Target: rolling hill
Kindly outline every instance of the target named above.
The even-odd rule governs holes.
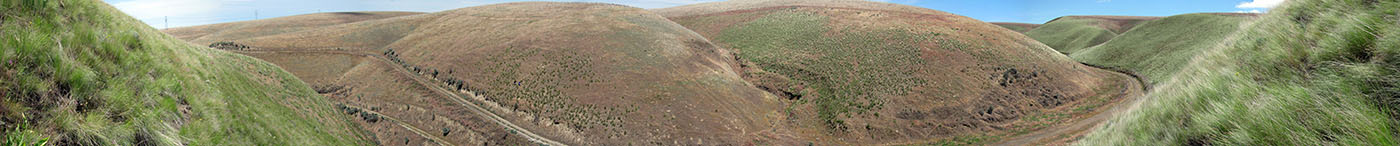
[[[1073,120],[1135,89],[1131,77],[1081,65],[1067,57],[1016,32],[970,18],[933,10],[894,4],[860,1],[802,1],[769,0],[765,1],[734,1],[706,3],[653,10],[733,51],[742,76],[757,87],[784,98],[787,126],[809,140],[842,145],[893,144],[979,144],[997,141],[1032,130]]]
[[[40,143],[55,145],[369,145],[374,143],[322,96],[317,95],[309,86],[278,67],[255,58],[193,45],[157,31],[101,2],[93,0],[53,0],[49,1],[12,1],[0,2],[0,57],[0,97],[0,135],[6,139],[4,145],[24,145]]]
[[[187,40],[196,44],[208,44],[220,41],[232,40],[232,38],[247,38],[273,35],[341,24],[411,15],[422,14],[421,12],[332,12],[330,13],[318,13],[256,20],[217,24],[174,28],[162,31],[183,40]]]
[[[339,100],[359,107],[378,107],[386,117],[444,117],[451,120],[438,121],[397,118],[414,128],[434,130],[441,126],[430,123],[456,123],[469,126],[472,120],[497,116],[523,129],[515,129],[511,126],[465,130],[479,135],[512,134],[524,129],[558,142],[585,145],[739,143],[782,140],[781,134],[768,131],[777,120],[770,117],[778,114],[777,97],[751,87],[733,71],[732,57],[699,35],[644,9],[609,4],[528,2],[470,7],[440,12],[350,23],[267,36],[232,39],[251,48],[241,52],[282,65],[312,84],[347,88]],[[482,106],[488,114],[425,112],[412,109],[461,109]],[[460,138],[450,136],[440,138],[451,143],[469,144],[495,140],[485,138]],[[422,92],[427,101],[391,99],[407,91]],[[415,137],[404,143],[420,143],[412,133],[406,135],[380,134],[391,137]],[[444,88],[453,92],[445,94],[431,92],[437,88]],[[393,131],[392,127],[376,128],[369,124],[366,129]],[[385,82],[419,87],[384,86]],[[459,101],[439,99],[467,99],[469,103],[457,105]],[[432,83],[426,84],[411,82],[418,78]],[[405,74],[396,74],[395,69],[405,70]]]
[[[372,131],[379,142],[390,145],[461,144],[491,143],[508,145],[561,143],[590,145],[659,144],[844,144],[987,144],[1041,133],[1031,133],[1069,125],[1092,126],[1111,107],[1135,95],[1141,86],[1133,77],[1080,64],[1031,38],[989,23],[939,11],[886,3],[836,0],[818,1],[767,0],[718,2],[649,10],[607,4],[527,2],[491,5],[306,28],[293,32],[260,32],[272,30],[229,27],[213,31],[271,35],[205,36],[211,42],[233,42],[251,47],[234,51],[273,62],[299,77],[355,115],[360,126]],[[1049,133],[1033,143],[1058,143],[1073,140],[1084,128]],[[305,18],[291,17],[262,23],[293,23]]]
[[[1100,45],[1084,49],[1069,55],[1074,59],[1085,63],[1128,70],[1141,74],[1154,84],[1167,79],[1189,63],[1194,56],[1220,43],[1230,34],[1238,30],[1241,24],[1252,20],[1255,16],[1248,14],[1214,13],[1197,13],[1171,16],[1145,22],[1126,32]]]
[[[1082,139],[1081,144],[1090,145],[1379,145],[1396,143],[1398,101],[1397,78],[1399,67],[1395,61],[1400,42],[1393,38],[1400,27],[1394,16],[1400,3],[1393,0],[1349,0],[1345,1],[1295,0],[1289,1],[1225,37],[1223,41],[1203,50],[1177,73],[1162,81],[1155,90],[1147,94],[1137,108],[1109,122]]]
[[[1024,34],[1054,49],[1067,54],[1072,54],[1084,48],[1092,47],[1112,39],[1120,34],[1132,29],[1140,23],[1160,18],[1158,17],[1130,16],[1064,16],[1050,21],[1036,27]]]

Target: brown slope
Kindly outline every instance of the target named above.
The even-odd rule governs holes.
[[[536,128],[536,132],[554,136],[558,140],[587,144],[666,144],[737,143],[750,141],[753,134],[767,128],[766,114],[774,114],[775,108],[767,107],[774,99],[744,83],[729,67],[724,51],[714,47],[702,37],[660,16],[641,9],[609,4],[563,3],[512,3],[459,9],[437,13],[440,18],[424,24],[412,33],[385,47],[391,49],[402,62],[425,72],[439,72],[438,78],[464,81],[470,90],[485,96],[487,100],[533,118],[541,118],[545,128]]]
[[[731,68],[732,57],[700,36],[660,16],[641,9],[616,5],[584,3],[511,3],[458,9],[435,13],[375,20],[318,28],[313,30],[251,38],[237,38],[238,42],[266,51],[313,50],[324,52],[393,52],[385,56],[398,65],[425,75],[412,77],[444,81],[454,88],[464,84],[463,89],[484,97],[473,101],[524,129],[556,141],[573,144],[737,144],[783,138],[767,130],[777,114],[776,98],[745,83]],[[339,63],[334,60],[308,56],[275,61],[309,81],[343,86],[345,81],[333,81],[328,78],[342,73],[316,73],[343,69],[327,69],[323,64]],[[348,85],[364,92],[393,93],[367,90],[398,90],[393,88]],[[362,77],[344,74],[341,79]],[[387,79],[385,83],[405,82]]]
[[[248,21],[207,25],[173,28],[161,31],[183,40],[188,40],[193,43],[203,45],[207,45],[214,42],[225,41],[229,41],[238,38],[246,38],[279,34],[304,30],[327,26],[363,21],[411,15],[423,14],[419,12],[330,12],[281,17]]]
[[[377,56],[373,53],[354,51],[238,51],[244,54],[275,63],[284,68],[315,87],[317,91],[339,103],[341,108],[351,114],[363,128],[372,132],[379,143],[385,145],[477,145],[481,144],[500,145],[533,145],[530,141],[510,133],[508,129],[492,122],[485,117],[472,114],[472,109],[459,105],[450,99],[461,98],[432,92],[433,85],[420,84],[413,81],[415,76],[410,73],[401,71],[398,65],[385,61],[382,56]],[[426,135],[416,133],[418,130],[430,133]]]
[[[264,36],[240,38],[230,38],[234,42],[245,44],[257,48],[276,48],[280,50],[299,49],[315,49],[334,48],[360,50],[372,49],[381,49],[405,36],[415,32],[419,26],[444,16],[437,13],[390,18],[316,28],[311,30]]]
[[[1092,114],[1092,109],[1115,99],[1133,79],[1110,72],[1082,65],[1027,37],[991,24],[944,12],[908,6],[860,1],[797,1],[771,0],[718,2],[654,10],[736,52],[742,63],[745,79],[773,93],[787,97],[793,111],[786,120],[795,121],[786,126],[809,140],[839,144],[896,144],[942,142],[957,144],[978,144],[1050,125],[1065,123]]]

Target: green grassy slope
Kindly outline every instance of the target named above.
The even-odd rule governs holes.
[[[1016,23],[1005,22],[993,22],[991,23],[1017,32],[1023,33],[1027,32],[1036,28],[1039,24]]]
[[[1172,16],[1146,22],[1098,46],[1084,49],[1069,55],[1074,59],[1085,63],[1103,66],[1116,67],[1133,71],[1145,76],[1152,82],[1159,82],[1173,74],[1188,63],[1192,57],[1204,50],[1217,44],[1230,34],[1238,30],[1240,24],[1252,18],[1247,16],[1208,14],[1201,14],[1189,14]]]
[[[1074,53],[1082,49],[1092,47],[1108,41],[1144,22],[1156,19],[1158,17],[1126,16],[1065,16],[1050,21],[1031,30],[1024,33],[1025,35],[1061,52],[1069,54]]]
[[[1096,23],[1101,20],[1093,19],[1062,18],[1049,22],[1029,31],[1025,32],[1026,35],[1055,49],[1061,52],[1070,53],[1105,42],[1117,36],[1118,34],[1110,30],[1096,26],[1092,23]]]
[[[1226,41],[1198,56],[1179,73],[1148,94],[1137,108],[1109,122],[1083,139],[1080,144],[1091,145],[1324,145],[1381,145],[1397,143],[1396,114],[1400,83],[1400,48],[1400,24],[1394,15],[1400,11],[1400,2],[1393,0],[1295,0],[1273,10],[1229,37]]]
[[[253,58],[192,45],[163,34],[99,1],[91,0],[2,1],[0,4],[0,67],[0,125],[6,138],[25,143],[49,138],[51,144],[68,145],[363,145],[370,144],[350,122],[301,81],[275,66]]]

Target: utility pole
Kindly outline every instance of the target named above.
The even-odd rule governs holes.
[[[168,26],[168,16],[166,16],[164,17],[165,29],[166,29],[170,28]]]
[[[255,19],[254,20],[258,19],[259,18],[258,14],[258,10],[255,9],[254,13],[255,11]]]

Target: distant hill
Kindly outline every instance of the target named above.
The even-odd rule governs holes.
[[[1111,100],[1126,89],[1132,78],[1081,65],[1067,57],[1016,32],[970,18],[939,11],[894,4],[860,1],[799,1],[770,0],[766,1],[734,1],[706,3],[653,10],[703,35],[723,47],[732,49],[745,79],[762,89],[783,97],[790,126],[802,139],[838,145],[901,144],[979,144],[994,141],[1036,127],[1034,123],[1046,123],[1034,117],[1057,117],[1045,115],[1075,115],[1074,108],[1090,106]]]
[[[1040,24],[1017,23],[1005,22],[990,22],[993,24],[1012,30],[1017,32],[1024,33],[1034,29],[1040,25]]]
[[[1084,48],[1089,48],[1107,41],[1127,31],[1144,22],[1157,19],[1161,17],[1127,16],[1064,16],[1050,21],[1036,27],[1024,34],[1054,49],[1068,54],[1077,52]]]
[[[193,43],[203,45],[207,45],[219,41],[226,41],[236,38],[247,38],[265,36],[287,33],[316,28],[362,21],[390,18],[394,17],[421,14],[421,12],[331,12],[329,13],[321,13],[309,14],[263,19],[230,23],[173,28],[162,31],[183,40],[188,40]]]
[[[160,32],[97,0],[52,0],[48,1],[9,1],[0,3],[0,63],[0,134],[5,140],[4,145],[25,145],[46,142],[50,145],[373,145],[364,131],[354,125],[329,102],[304,83],[278,67],[255,58],[190,44]]]

